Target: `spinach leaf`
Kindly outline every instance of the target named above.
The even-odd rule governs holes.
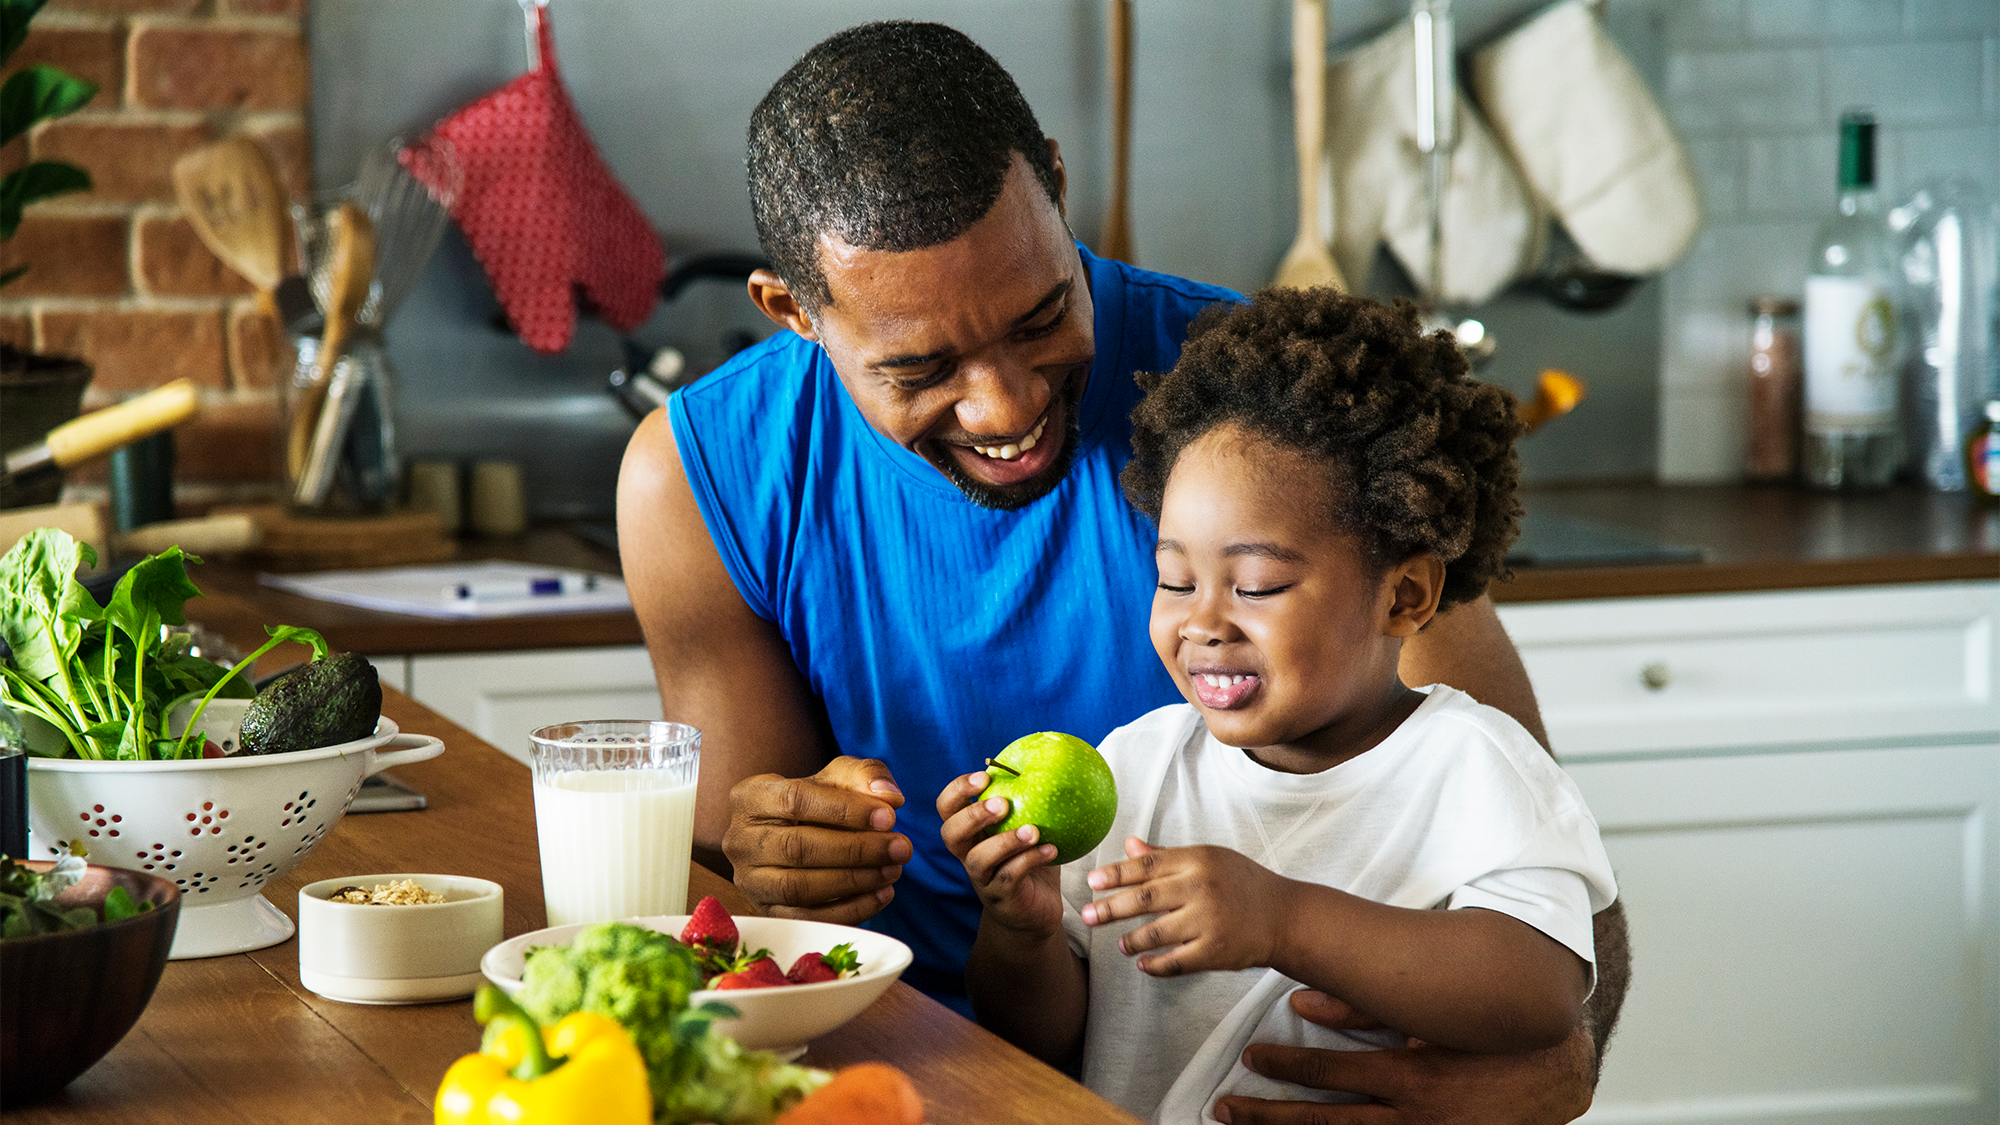
[[[255,690],[239,675],[279,642],[294,641],[311,645],[318,660],[328,655],[327,642],[313,630],[282,626],[269,629],[271,640],[228,670],[190,653],[185,638],[163,638],[163,626],[186,624],[185,604],[201,593],[187,576],[186,563],[200,561],[174,547],[139,562],[118,581],[108,605],[102,607],[74,577],[79,566],[95,565],[94,551],[57,529],[37,529],[0,559],[0,638],[8,654],[0,657],[0,702],[46,720],[64,736],[69,754],[92,759],[147,760],[200,756],[199,727],[192,720],[182,736],[173,738],[168,729],[169,715],[178,703],[199,698],[195,720],[217,694],[249,698]]]
[[[158,697],[148,700],[144,670],[147,658],[160,648],[162,626],[185,624],[184,603],[201,593],[186,575],[186,561],[197,561],[174,546],[133,566],[117,583],[103,616],[131,641],[134,656],[130,662],[131,693],[123,698],[129,726],[116,755],[123,760],[150,758],[149,745],[153,736],[165,737],[163,706],[168,701]],[[105,675],[107,696],[123,696],[109,667]]]

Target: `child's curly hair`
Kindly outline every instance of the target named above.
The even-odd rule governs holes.
[[[1415,306],[1401,299],[1393,305],[1322,289],[1270,289],[1245,304],[1214,305],[1197,317],[1179,361],[1171,371],[1137,375],[1146,396],[1132,414],[1134,455],[1120,478],[1129,501],[1157,523],[1168,477],[1181,451],[1208,431],[1228,423],[1325,464],[1334,527],[1357,536],[1377,573],[1420,552],[1435,552],[1447,565],[1440,610],[1478,598],[1491,580],[1507,575],[1503,557],[1518,532],[1518,463],[1513,443],[1522,430],[1507,390],[1469,378],[1467,364],[1447,333],[1422,334]]]

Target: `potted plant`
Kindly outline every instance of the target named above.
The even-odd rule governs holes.
[[[0,453],[38,440],[51,429],[77,415],[92,369],[75,358],[38,356],[0,344]],[[52,66],[38,65],[21,69],[0,85],[0,146],[16,141],[37,123],[74,112],[93,98],[98,86]],[[0,177],[0,241],[12,240],[20,224],[25,206],[33,202],[89,188],[92,180],[83,169],[63,162],[35,160]],[[27,36],[29,24],[47,0],[0,0],[0,68],[10,60]],[[61,478],[46,475],[19,488],[0,478],[0,508],[52,502],[61,489]],[[32,267],[22,264],[0,274],[0,288],[18,279]]]

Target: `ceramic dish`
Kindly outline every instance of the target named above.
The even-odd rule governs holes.
[[[839,1028],[865,1009],[898,979],[913,957],[908,946],[894,938],[866,930],[823,922],[739,916],[734,919],[744,946],[769,948],[780,967],[788,968],[797,957],[809,951],[825,952],[842,943],[853,945],[861,965],[858,975],[820,983],[760,989],[696,992],[693,1003],[716,999],[738,1009],[739,1018],[718,1020],[714,1028],[746,1047],[793,1055],[803,1052],[807,1041]],[[565,944],[585,925],[577,924],[549,928],[517,937],[492,947],[480,963],[486,978],[511,995],[519,989],[528,948]],[[633,918],[629,923],[677,936],[687,924],[688,915]]]
[[[480,958],[503,934],[503,891],[497,883],[471,877],[433,874],[352,875],[315,882],[300,889],[298,907],[300,983],[329,999],[366,1004],[406,1004],[458,999],[470,995],[481,984]],[[447,899],[438,904],[374,905],[329,901],[330,896],[350,885],[368,890],[406,879]]]

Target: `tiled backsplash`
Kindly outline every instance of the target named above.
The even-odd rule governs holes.
[[[1871,107],[1878,122],[1878,185],[1893,204],[1930,177],[1965,175],[2000,201],[2000,2],[1988,0],[1679,0],[1657,6],[1667,52],[1662,97],[1702,176],[1708,224],[1689,256],[1666,275],[1660,402],[1660,476],[1670,481],[1724,481],[1738,478],[1742,462],[1749,325],[1744,305],[1753,295],[1801,295],[1813,233],[1834,204],[1838,116],[1849,107]]]
[[[305,111],[310,90],[304,32],[305,0],[53,0],[36,21],[9,69],[49,62],[98,83],[100,90],[83,110],[39,127],[0,155],[9,168],[26,159],[64,160],[87,169],[94,189],[34,205],[0,255],[0,269],[26,263],[31,269],[0,296],[0,339],[43,353],[81,356],[96,369],[84,405],[90,409],[183,376],[202,387],[203,412],[177,430],[177,498],[185,504],[261,493],[275,480],[276,396],[270,327],[255,307],[251,287],[204,248],[175,202],[169,171],[179,156],[221,136],[247,135],[265,147],[293,198],[309,198],[313,180]]]

